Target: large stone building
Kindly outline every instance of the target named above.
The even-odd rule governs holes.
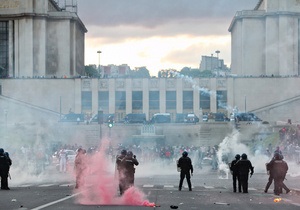
[[[51,0],[0,0],[0,69],[1,77],[13,77],[17,78],[30,77],[67,77],[80,75],[84,75],[84,42],[86,29],[74,10],[75,5],[71,5],[71,9],[59,7],[57,1]]]
[[[97,113],[100,108],[107,114],[115,114],[117,120],[121,120],[127,113],[145,113],[149,120],[154,113],[170,112],[174,121],[176,113],[183,113],[194,112],[198,116],[205,112],[224,112],[229,115],[236,106],[241,112],[248,111],[255,112],[259,117],[267,121],[286,121],[291,118],[294,123],[300,119],[298,108],[300,104],[300,77],[298,77],[299,35],[298,11],[300,7],[297,0],[265,0],[259,2],[254,10],[237,12],[229,29],[232,34],[232,71],[237,76],[231,77],[199,78],[193,79],[178,75],[174,78],[152,78],[148,79],[110,78],[93,79],[85,78],[45,79],[0,79],[0,94],[27,103],[55,112],[64,114],[71,110],[77,113]],[[15,76],[56,75],[74,75],[81,72],[79,66],[83,65],[83,58],[84,34],[86,30],[75,13],[64,11],[51,11],[58,10],[53,1],[40,0],[0,1],[0,7],[6,4],[13,8],[0,10],[2,14],[10,11],[23,10],[32,12],[35,7],[40,9],[41,17],[37,18],[29,12],[24,15],[16,13],[10,15],[1,15],[0,18],[7,16],[11,17],[3,21],[9,37],[18,37],[16,31],[7,29],[15,29],[29,37],[29,41],[23,43],[22,39],[9,39],[9,43],[14,41],[18,43],[7,45],[9,58],[9,73]],[[46,61],[46,55],[48,51],[57,53],[50,59]],[[48,29],[35,31],[36,27],[48,28]],[[34,42],[37,36],[40,40],[39,45]],[[34,52],[41,52],[40,56],[34,57]],[[16,55],[12,54],[13,49],[17,49]],[[62,30],[69,36],[62,34]],[[59,35],[63,37],[61,42]],[[22,52],[18,58],[18,52]],[[63,59],[65,55],[69,59]]]
[[[300,71],[299,59],[300,39],[299,29],[300,7],[300,0],[260,0],[254,10],[240,11],[236,13],[230,26],[229,30],[232,36],[232,55],[231,68],[233,74],[259,76],[263,75],[272,76],[276,76],[299,75]]]

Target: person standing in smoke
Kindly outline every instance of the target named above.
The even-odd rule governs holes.
[[[86,150],[79,148],[77,152],[77,154],[75,158],[75,163],[74,167],[76,175],[76,184],[75,188],[77,189],[83,186],[84,184],[84,180],[85,172],[87,167],[86,156]]]
[[[238,184],[238,191],[241,192],[241,184],[237,168],[235,165],[240,159],[240,155],[238,153],[235,157],[235,160],[232,161],[230,165],[230,170],[232,175],[233,183],[233,192],[236,192],[237,190],[237,182]]]
[[[1,185],[1,189],[4,190],[10,190],[10,188],[8,187],[8,183],[9,167],[10,167],[9,160],[5,154],[4,153],[4,149],[2,148],[0,148],[0,169]]]
[[[124,180],[125,182],[124,186],[125,186],[123,190],[125,191],[129,188],[134,185],[134,178],[135,170],[135,166],[139,165],[139,163],[137,160],[135,155],[133,155],[132,151],[128,151],[126,156],[122,159],[121,163],[124,167]]]
[[[192,191],[191,176],[192,174],[193,176],[193,167],[191,159],[188,156],[188,152],[184,151],[182,154],[182,157],[180,157],[177,163],[177,167],[181,169],[180,172],[180,178],[179,187],[179,191],[181,191],[183,183],[183,180],[186,178],[188,184],[189,190],[190,191]]]
[[[276,195],[280,195],[281,192],[282,194],[282,188],[285,188],[287,194],[291,191],[285,186],[283,182],[285,178],[286,174],[288,170],[288,165],[283,159],[282,155],[278,154],[280,153],[275,153],[274,157],[268,165],[269,165],[270,174],[272,174],[274,181],[274,194]]]
[[[125,184],[126,182],[124,173],[125,169],[125,164],[122,164],[122,160],[126,157],[127,153],[127,152],[124,148],[121,152],[121,154],[117,155],[116,160],[116,169],[118,173],[119,186],[120,194],[121,196],[124,193],[125,189]]]
[[[64,173],[66,172],[67,162],[67,154],[65,150],[66,149],[62,149],[59,154],[59,160],[60,168],[60,172],[64,172]]]
[[[250,171],[250,176],[252,176],[254,172],[254,168],[252,165],[251,161],[247,159],[247,155],[245,153],[241,155],[241,160],[237,161],[237,162],[234,167],[236,167],[236,168],[238,172],[238,176],[239,176],[242,189],[243,193],[248,193],[248,185],[249,173]]]
[[[273,163],[275,160],[275,156],[280,156],[283,160],[283,157],[281,153],[274,153],[274,156],[272,160],[268,163],[266,163],[266,169],[269,176],[268,181],[265,188],[264,192],[267,193],[269,188],[271,185],[274,179],[274,174],[273,176],[274,170],[271,170],[271,167]],[[290,191],[286,185],[282,182],[282,186],[286,191],[287,193],[290,192]],[[280,194],[282,192],[282,188],[280,188],[279,190]],[[274,191],[275,193],[275,189],[274,187]]]

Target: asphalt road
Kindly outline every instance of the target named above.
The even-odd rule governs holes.
[[[283,194],[279,197],[272,194],[272,187],[267,194],[263,192],[268,176],[265,174],[254,174],[249,181],[249,194],[237,193],[233,193],[232,189],[230,176],[220,178],[217,172],[207,171],[199,171],[192,176],[193,191],[188,191],[186,182],[183,183],[185,187],[182,191],[178,191],[179,173],[160,175],[138,176],[138,171],[135,183],[135,189],[127,194],[127,198],[114,195],[108,203],[107,200],[103,206],[100,201],[97,203],[80,202],[78,198],[88,194],[91,198],[97,198],[101,194],[105,196],[111,193],[108,188],[100,193],[101,186],[108,184],[107,181],[99,180],[99,182],[89,183],[93,178],[89,177],[87,181],[87,188],[82,190],[74,190],[74,180],[65,176],[66,179],[59,179],[55,178],[38,182],[33,179],[28,182],[24,181],[20,183],[10,179],[10,191],[0,190],[0,209],[8,210],[13,209],[72,209],[76,210],[87,209],[150,209],[172,209],[171,205],[185,210],[192,209],[207,209],[212,210],[225,209],[250,210],[254,209],[267,210],[295,210],[300,208],[300,195],[297,189],[300,189],[300,177],[287,177],[286,184],[293,190],[288,194]],[[124,204],[124,199],[134,199],[141,200],[140,195],[140,191],[144,196],[143,198],[144,204],[155,204],[157,207],[136,206]],[[281,198],[280,202],[274,202],[274,198]],[[96,193],[95,189],[99,190]]]

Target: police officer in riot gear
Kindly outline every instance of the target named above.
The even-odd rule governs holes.
[[[237,168],[235,165],[240,159],[240,155],[238,153],[235,157],[235,160],[232,161],[230,165],[230,170],[232,175],[233,183],[233,192],[236,192],[237,190],[237,182],[238,184],[238,191],[241,192],[241,184]]]
[[[124,172],[125,171],[124,164],[122,164],[122,160],[126,157],[127,153],[127,152],[124,148],[121,152],[121,154],[117,155],[116,160],[116,168],[118,172],[119,185],[120,195],[122,195],[124,193],[125,189],[125,185],[126,181],[125,177]]]
[[[139,165],[139,163],[137,160],[135,155],[133,155],[132,151],[128,151],[126,156],[122,159],[121,163],[124,168],[124,182],[125,180],[124,187],[124,191],[128,189],[129,188],[134,185],[134,178],[135,170],[135,166]]]
[[[10,188],[8,186],[8,180],[9,168],[10,166],[9,161],[7,157],[4,153],[4,149],[2,148],[0,148],[0,169],[1,185],[1,189],[4,190],[10,190]]]
[[[288,170],[288,166],[286,162],[283,160],[283,156],[278,153],[276,153],[275,152],[274,157],[268,165],[269,165],[270,172],[272,175],[274,179],[274,194],[276,195],[280,195],[281,192],[282,194],[282,188],[285,188],[286,192],[287,193],[291,192],[290,191],[284,184],[283,182],[285,178],[286,174]]]
[[[252,176],[254,172],[254,167],[253,167],[251,162],[247,159],[247,155],[245,153],[241,155],[241,160],[237,161],[237,162],[235,165],[235,166],[237,169],[241,184],[243,193],[248,193],[248,187],[249,171],[251,176]]]
[[[184,178],[186,178],[188,184],[189,190],[190,191],[192,191],[192,187],[190,177],[191,179],[191,175],[193,175],[193,167],[191,159],[188,156],[188,154],[185,150],[182,154],[182,157],[180,157],[177,163],[177,167],[180,168],[180,178],[179,187],[179,191],[181,191],[183,183]]]

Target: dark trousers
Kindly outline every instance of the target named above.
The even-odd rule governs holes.
[[[243,193],[248,193],[248,181],[249,175],[247,174],[240,174],[239,177],[240,177],[240,181]]]
[[[237,190],[237,182],[238,184],[238,191],[241,192],[241,184],[240,179],[238,175],[239,174],[233,173],[232,180],[233,178],[233,191],[236,192]]]
[[[0,174],[1,180],[1,189],[8,189],[8,172],[4,171],[3,170]]]
[[[284,188],[287,192],[290,191],[287,187],[283,182],[284,181],[284,177],[279,177],[277,178],[278,177],[274,178],[274,194],[279,195],[281,192],[282,194],[282,188]]]
[[[277,180],[276,187],[275,186],[275,181],[273,175],[270,174],[269,177],[268,182],[265,188],[265,192],[267,192],[273,181],[274,179],[274,193],[282,193],[282,188],[284,188],[287,192],[290,191],[289,189],[283,182],[284,179],[280,178],[282,179],[282,182],[278,184],[278,182]],[[277,190],[276,188],[277,186]],[[278,191],[275,191],[276,190]]]
[[[186,177],[186,179],[188,184],[189,190],[192,190],[192,187],[190,179],[191,178],[190,173],[191,172],[187,172],[181,171],[180,175],[179,190],[180,190],[182,189],[183,181]]]

